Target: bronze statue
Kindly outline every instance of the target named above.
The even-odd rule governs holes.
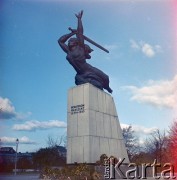
[[[90,83],[98,88],[102,90],[105,89],[110,93],[112,93],[112,89],[109,86],[109,77],[105,73],[98,69],[92,66],[86,62],[86,59],[90,59],[91,58],[90,54],[93,50],[90,47],[90,46],[84,43],[84,39],[91,43],[103,50],[107,52],[110,52],[107,50],[87,37],[83,35],[83,27],[81,19],[83,14],[83,11],[79,12],[81,13],[76,14],[76,16],[78,20],[78,25],[77,29],[78,30],[69,28],[69,30],[72,32],[63,36],[59,38],[58,42],[60,46],[67,55],[66,58],[76,71],[77,73],[75,77],[75,84],[78,85],[86,83]],[[71,37],[76,34],[76,37]],[[65,43],[68,41],[68,44]]]

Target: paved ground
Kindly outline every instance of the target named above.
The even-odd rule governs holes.
[[[0,175],[0,180],[40,180],[39,177],[39,175],[37,174],[32,174],[28,175],[15,175],[17,176],[11,175]],[[155,178],[149,177],[148,176],[147,180],[155,180]],[[159,178],[162,179],[164,180],[164,178]],[[134,180],[136,180],[135,178]]]
[[[39,180],[39,175],[37,174],[31,174],[29,175],[15,175],[17,176],[13,175],[0,175],[0,180]]]

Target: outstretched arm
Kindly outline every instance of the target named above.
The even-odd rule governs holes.
[[[77,34],[75,32],[71,32],[71,33],[64,35],[58,39],[58,42],[60,46],[63,50],[64,52],[68,53],[69,49],[67,45],[65,43],[69,38],[75,34]]]
[[[79,41],[80,45],[84,45],[83,29],[82,21],[81,20],[83,13],[83,11],[79,12],[81,13],[76,14],[76,16],[78,20],[77,34],[76,35]]]

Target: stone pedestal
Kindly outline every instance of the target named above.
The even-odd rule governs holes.
[[[108,156],[112,155],[118,158],[125,158],[124,162],[129,163],[129,162],[122,134],[122,132],[118,118],[114,101],[111,95],[103,91],[88,83],[81,85],[77,86],[70,89],[68,95],[67,121],[67,163],[72,164],[76,162],[79,163],[94,163],[99,159],[102,154],[106,154]]]

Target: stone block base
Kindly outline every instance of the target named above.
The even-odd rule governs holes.
[[[70,89],[68,94],[67,125],[67,163],[72,164],[76,162],[79,163],[94,163],[99,159],[102,154],[106,154],[108,156],[114,156],[118,158],[125,158],[125,162],[129,164],[129,162],[122,134],[122,132],[118,118],[115,105],[112,96],[88,83],[86,84],[80,85]]]

